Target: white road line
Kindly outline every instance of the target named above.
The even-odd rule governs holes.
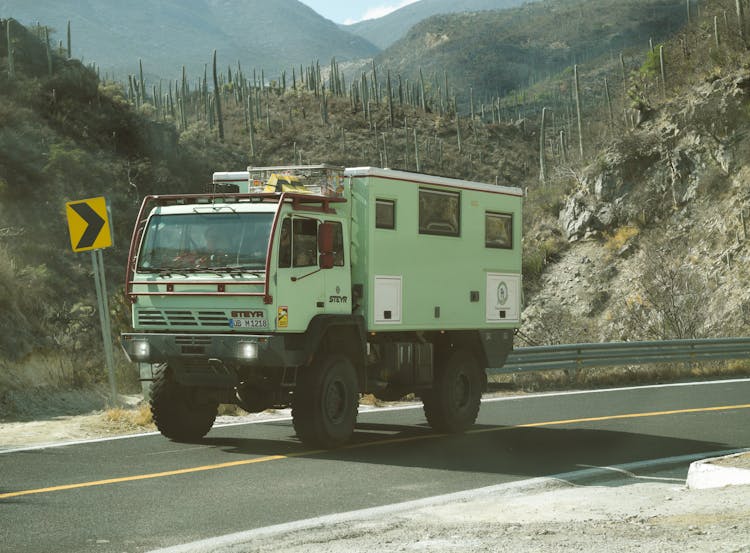
[[[580,464],[582,465],[576,465],[587,468],[593,468],[605,471],[611,471],[628,477],[634,479],[652,481],[675,482],[685,483],[685,479],[658,477],[641,476],[621,468],[610,466],[603,466]]]
[[[750,382],[750,378],[733,379],[680,383],[635,386],[589,390],[581,390],[557,392],[548,392],[524,395],[500,397],[487,397],[482,399],[483,404],[501,401],[517,401],[531,399],[587,394],[620,392],[638,390],[651,389],[713,385],[733,383]],[[63,447],[159,435],[158,431],[120,436],[41,444],[4,449],[0,445],[0,455],[10,453],[30,451]],[[414,402],[404,405],[381,407],[360,407],[359,415],[403,410],[422,409],[422,402]],[[254,424],[291,421],[291,416],[274,417],[262,418],[250,421],[231,422],[216,424],[213,428],[218,428]]]

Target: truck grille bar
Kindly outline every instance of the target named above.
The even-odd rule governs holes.
[[[137,316],[138,324],[144,327],[184,327],[207,328],[227,328],[228,324],[229,315],[222,311],[206,311],[174,310],[143,309],[138,311]]]

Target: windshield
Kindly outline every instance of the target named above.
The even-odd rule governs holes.
[[[138,261],[138,270],[145,272],[214,270],[264,270],[270,231],[273,218],[273,213],[233,213],[155,215],[149,220]]]

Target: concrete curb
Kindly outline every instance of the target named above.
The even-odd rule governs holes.
[[[690,465],[686,482],[687,487],[691,489],[706,489],[737,485],[750,485],[750,470],[731,466],[726,466],[714,463],[718,460],[730,460],[748,455],[748,451],[720,457],[700,460],[694,462]]]

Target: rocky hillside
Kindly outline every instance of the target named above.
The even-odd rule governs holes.
[[[582,174],[573,194],[566,199],[559,215],[560,231],[571,244],[556,263],[549,265],[524,314],[524,333],[530,343],[547,343],[746,335],[750,328],[750,244],[748,240],[750,207],[750,72],[746,61],[743,67],[720,76],[713,73],[693,87],[687,87],[656,107],[648,120],[613,141]]]

